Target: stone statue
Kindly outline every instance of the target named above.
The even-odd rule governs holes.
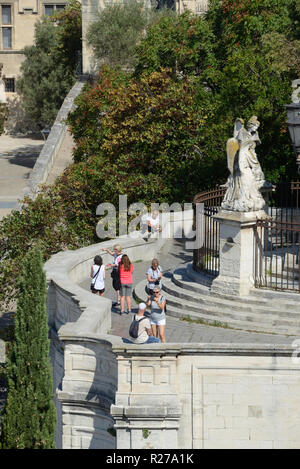
[[[260,191],[264,187],[270,186],[265,179],[255,151],[256,144],[261,143],[258,134],[257,130],[260,124],[256,116],[252,116],[247,123],[245,128],[243,119],[239,118],[235,121],[233,137],[228,140],[226,145],[228,168],[230,172],[226,185],[227,189],[221,207],[225,210],[244,212],[257,211],[263,209],[266,203]]]
[[[0,105],[1,103],[3,104],[7,103],[7,101],[5,92],[5,88],[4,75],[2,79],[2,73],[3,65],[4,64],[0,63]]]
[[[299,103],[300,101],[300,96],[299,98],[300,90],[300,79],[294,79],[292,83],[292,88],[295,88],[295,90],[293,91],[291,99],[292,99],[292,103]]]

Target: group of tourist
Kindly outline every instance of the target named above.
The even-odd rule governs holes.
[[[137,337],[131,335],[132,343],[140,343],[165,342],[166,308],[166,301],[162,293],[162,270],[157,259],[153,259],[150,268],[146,271],[147,281],[147,302],[139,304],[138,312],[133,318],[133,323],[138,321],[137,332]],[[112,285],[117,295],[117,301],[113,303],[113,306],[120,306],[120,314],[131,314],[131,302],[134,267],[127,254],[122,253],[122,245],[116,244],[111,251],[108,247],[101,250],[113,256],[113,264],[107,264],[107,267],[112,267],[111,275],[112,279]],[[97,255],[94,259],[94,263],[91,268],[91,293],[98,294],[103,297],[105,292],[105,267],[101,256]],[[158,212],[154,211],[151,216],[148,222],[148,232],[152,233],[160,230]],[[128,309],[125,312],[125,303]],[[147,307],[151,309],[147,313]]]

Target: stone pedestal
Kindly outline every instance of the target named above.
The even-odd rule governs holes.
[[[269,218],[264,210],[252,212],[241,212],[221,210],[213,217],[220,223],[220,248],[219,253],[220,259],[219,276],[212,282],[211,291],[214,293],[228,294],[240,296],[247,295],[254,284],[253,276],[254,266],[255,243],[254,236],[254,229],[257,219],[264,219]]]

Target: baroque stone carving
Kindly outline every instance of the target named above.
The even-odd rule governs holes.
[[[296,88],[295,89],[292,94],[291,99],[292,99],[292,103],[294,103],[296,104],[300,102],[300,96],[299,98],[300,92],[300,79],[297,79],[292,82],[292,88]]]
[[[252,116],[247,123],[245,128],[243,119],[237,117],[234,126],[233,138],[228,139],[226,147],[228,167],[230,174],[226,183],[227,190],[222,203],[222,209],[226,210],[242,212],[258,211],[264,208],[266,203],[261,193],[261,189],[271,186],[266,181],[256,154],[255,149],[256,145],[261,143],[259,137],[257,130],[260,124],[256,116]]]

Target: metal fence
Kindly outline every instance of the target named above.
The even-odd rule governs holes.
[[[300,211],[300,181],[277,184],[268,196],[268,213],[270,218],[266,220],[257,220],[254,236],[255,241],[254,246],[255,251],[253,273],[255,287],[259,287],[298,292],[300,293],[299,276]],[[194,270],[203,272],[208,275],[215,277],[219,274],[219,224],[213,217],[219,210],[226,191],[225,187],[218,188],[199,193],[194,199],[194,204],[200,203],[204,204],[203,239],[203,244],[199,249],[195,249],[193,255],[193,266]]]
[[[295,182],[278,184],[274,192],[270,195],[268,212],[270,217],[268,220],[258,220],[255,229],[255,236],[254,277],[255,287],[272,288],[270,289],[291,291],[300,293],[299,274],[300,210],[299,203],[300,195],[300,181]]]
[[[204,204],[203,217],[204,215],[203,226],[203,244],[201,248],[193,250],[193,267],[195,271],[201,271],[214,277],[218,275],[219,271],[219,247],[220,243],[219,236],[219,224],[213,217],[219,210],[227,188],[219,187],[218,188],[199,193],[194,199],[194,204],[200,203]]]

